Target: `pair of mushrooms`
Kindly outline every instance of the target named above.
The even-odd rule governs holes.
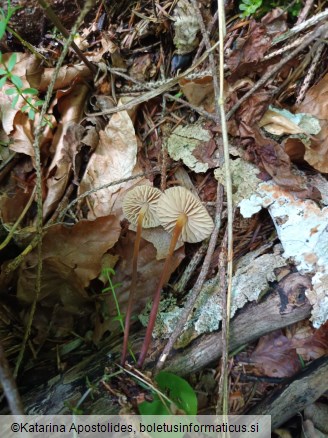
[[[152,307],[145,337],[138,362],[139,368],[143,365],[151,340],[152,333],[155,323],[160,300],[160,293],[168,274],[171,259],[177,243],[180,238],[183,242],[193,243],[200,242],[210,235],[214,226],[213,222],[207,211],[198,199],[188,190],[182,187],[169,188],[163,193],[158,189],[147,186],[138,186],[127,193],[123,202],[123,211],[126,218],[133,224],[137,225],[132,264],[132,274],[129,299],[126,315],[123,346],[121,361],[124,366],[127,353],[131,314],[137,283],[137,266],[142,227],[149,228],[162,225],[166,231],[172,233],[171,242],[158,285],[154,295]]]

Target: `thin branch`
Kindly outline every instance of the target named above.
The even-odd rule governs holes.
[[[229,348],[230,324],[231,292],[232,285],[233,263],[233,210],[232,187],[232,182],[230,168],[229,145],[226,120],[228,119],[225,112],[224,81],[224,39],[226,31],[225,22],[225,17],[224,0],[218,0],[219,26],[219,41],[220,39],[219,53],[220,65],[219,63],[220,90],[219,103],[221,118],[221,126],[225,163],[225,179],[227,199],[227,218],[228,216],[227,231],[227,288],[226,327],[225,339],[226,347],[225,351],[223,351],[223,356],[226,356],[226,365],[224,368],[224,384],[222,414],[224,415],[228,415],[228,379],[227,360]]]
[[[305,21],[314,3],[314,0],[306,0],[303,9],[300,11],[299,16],[297,20],[296,25],[298,25]]]
[[[77,31],[83,20],[80,22],[79,26],[75,28],[75,31],[72,39],[70,37],[70,33],[67,30],[62,24],[60,20],[46,0],[38,0],[38,2],[43,9],[45,13],[50,20],[64,36],[67,39],[70,38],[70,45],[74,50],[83,63],[88,67],[93,74],[97,74],[97,68],[87,59],[83,53],[79,48],[74,42],[74,36]],[[91,7],[88,7],[88,12],[93,6],[94,1],[92,1]],[[80,17],[83,13],[85,7],[81,12]],[[84,5],[86,6],[88,2]],[[67,43],[66,41],[64,47]],[[85,14],[83,18],[84,20]],[[72,31],[71,34],[72,36]]]
[[[303,31],[308,28],[313,26],[326,19],[327,19],[328,15],[328,8],[323,11],[313,16],[312,17],[289,30],[285,33],[274,38],[273,43],[272,41],[272,46],[277,44]]]
[[[69,36],[66,41],[61,54],[59,58],[53,75],[46,94],[44,103],[42,107],[39,120],[34,132],[34,139],[33,146],[35,163],[36,177],[37,216],[37,234],[36,239],[38,262],[37,267],[34,299],[31,308],[30,313],[19,354],[17,360],[14,372],[14,377],[16,377],[18,373],[24,354],[26,346],[30,333],[36,308],[37,301],[38,301],[41,289],[42,263],[42,246],[43,224],[43,211],[42,188],[42,175],[40,149],[40,142],[43,129],[43,122],[50,102],[54,87],[55,82],[62,64],[64,61],[70,45],[73,40],[74,36],[86,15],[92,7],[95,0],[87,0]],[[31,249],[31,244],[27,247]]]
[[[24,410],[22,402],[17,388],[16,383],[11,372],[9,364],[7,358],[6,359],[4,348],[0,342],[0,382],[4,393],[8,402],[9,407],[12,415],[24,415]]]
[[[327,31],[328,25],[326,24],[321,26],[312,32],[295,50],[290,53],[285,57],[262,77],[237,103],[233,106],[226,116],[228,121],[231,117],[244,102],[260,88],[272,77],[282,69],[286,64],[288,62],[303,50],[313,41],[318,38]]]

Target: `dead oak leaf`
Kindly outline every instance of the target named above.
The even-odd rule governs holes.
[[[91,280],[97,278],[101,270],[101,261],[103,256],[118,240],[121,228],[118,219],[113,216],[105,216],[92,221],[83,220],[70,227],[58,224],[49,228],[43,239],[42,252],[43,268],[40,300],[46,300],[45,305],[50,305],[61,302],[67,310],[77,312],[83,311],[83,305],[88,299],[85,289],[89,284]],[[29,303],[33,302],[37,262],[37,251],[33,250],[25,259],[19,269],[18,276],[17,295],[19,299]]]
[[[294,347],[292,345],[290,339],[283,335],[281,330],[277,330],[271,334],[261,337],[255,350],[251,355],[250,360],[258,366],[257,373],[259,374],[263,374],[270,377],[288,377],[294,375],[300,368],[300,362]]]

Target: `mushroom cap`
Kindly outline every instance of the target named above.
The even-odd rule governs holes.
[[[157,202],[160,197],[162,193],[159,189],[145,185],[141,185],[134,188],[127,193],[124,198],[122,208],[123,206],[123,212],[125,216],[132,224],[137,225],[139,213],[143,210],[144,214],[142,226],[145,228],[149,228],[159,226],[160,222],[157,216]]]
[[[156,211],[160,221],[165,230],[172,232],[176,224],[177,219],[181,214],[185,214],[187,217],[187,223],[183,226],[180,239],[185,242],[194,243],[202,241],[210,235],[214,227],[213,221],[205,208],[201,203],[190,191],[183,187],[174,187],[166,190],[159,199]]]

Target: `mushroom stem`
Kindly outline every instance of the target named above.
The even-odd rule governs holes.
[[[132,273],[128,303],[125,320],[124,337],[123,342],[123,346],[121,358],[121,365],[124,366],[126,358],[128,347],[128,340],[129,334],[132,309],[134,301],[137,284],[137,273],[138,257],[140,245],[142,226],[144,216],[145,212],[142,208],[138,216],[137,225],[136,236],[134,246],[133,256],[132,263]]]
[[[168,274],[168,272],[172,256],[178,240],[181,234],[183,228],[187,221],[187,216],[185,213],[181,213],[178,218],[175,225],[170,245],[168,254],[166,258],[161,276],[156,290],[154,296],[148,324],[144,341],[142,347],[140,355],[138,361],[138,367],[142,367],[148,351],[151,340],[152,333],[155,323],[159,305],[161,291]]]

